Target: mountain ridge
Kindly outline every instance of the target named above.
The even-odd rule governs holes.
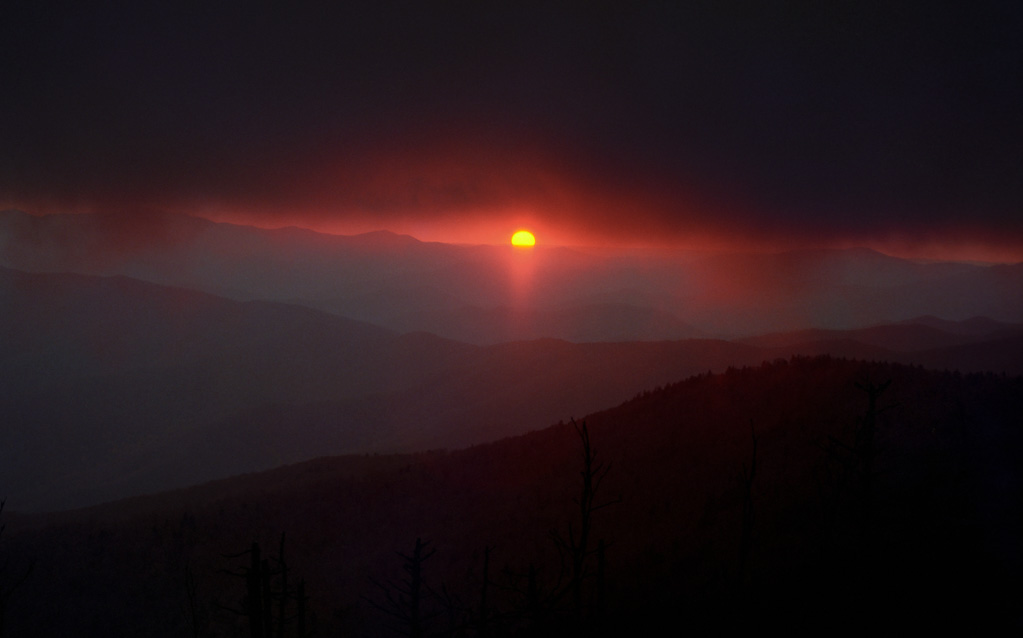
[[[778,253],[650,254],[625,251],[583,251],[541,246],[523,253],[506,246],[467,246],[425,242],[385,232],[341,237],[298,228],[273,230],[168,216],[153,218],[141,225],[119,225],[90,214],[41,217],[11,213],[0,215],[0,265],[24,270],[71,271],[93,274],[120,274],[157,283],[187,287],[242,300],[259,299],[299,303],[402,331],[430,330],[446,324],[449,336],[474,333],[479,344],[507,340],[507,328],[482,331],[465,309],[528,308],[537,313],[555,313],[571,307],[580,317],[592,303],[626,304],[694,328],[692,335],[665,332],[624,334],[611,315],[584,336],[597,341],[703,335],[730,338],[807,328],[848,329],[900,321],[929,314],[958,320],[981,314],[1003,322],[1023,323],[1023,264],[981,266],[957,262],[920,263],[864,249],[807,250]],[[552,320],[532,332],[511,337],[580,337]]]
[[[0,302],[14,311],[0,315],[0,375],[5,391],[0,397],[0,414],[10,425],[0,436],[0,478],[16,500],[70,506],[303,460],[326,452],[396,452],[438,447],[459,447],[517,433],[590,412],[649,388],[702,372],[801,354],[829,354],[972,371],[1023,373],[1019,331],[998,322],[973,321],[966,330],[992,329],[988,336],[961,337],[926,326],[884,326],[853,333],[813,332],[747,344],[707,338],[670,341],[576,343],[557,339],[517,341],[484,346],[461,343],[426,333],[399,333],[300,306],[261,301],[240,302],[193,291],[117,277],[30,273],[0,269]],[[900,351],[887,346],[914,341],[939,347]]]

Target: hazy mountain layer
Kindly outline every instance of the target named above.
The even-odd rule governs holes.
[[[258,299],[299,303],[400,331],[429,331],[445,337],[482,344],[547,337],[578,341],[619,341],[742,336],[801,329],[851,329],[931,315],[952,321],[984,316],[1007,322],[1023,323],[1023,264],[994,266],[959,263],[917,263],[861,249],[760,254],[685,254],[574,250],[539,246],[529,252],[500,246],[461,246],[420,242],[410,237],[378,232],[351,237],[320,234],[296,228],[265,230],[174,215],[146,216],[142,221],[119,215],[59,215],[36,217],[15,211],[0,212],[0,265],[28,271],[123,275],[152,282],[201,290],[241,300]]]
[[[325,453],[409,450],[476,443],[539,427],[625,399],[643,389],[705,369],[758,359],[756,348],[719,341],[621,344],[576,344],[550,340],[477,347],[422,334],[397,335],[382,329],[299,306],[267,302],[237,302],[202,293],[124,279],[0,270],[0,301],[11,310],[0,317],[0,380],[4,387],[0,408],[5,421],[0,483],[19,500],[39,506],[73,505],[302,460]]]
[[[6,426],[0,434],[0,483],[21,509],[74,506],[277,466],[326,454],[409,451],[476,444],[541,427],[623,401],[641,391],[698,373],[799,354],[822,354],[906,362],[950,369],[1023,373],[1023,336],[1011,326],[988,321],[989,336],[978,333],[979,321],[971,322],[966,336],[923,325],[881,326],[851,333],[813,332],[735,343],[718,340],[575,344],[558,340],[522,341],[480,348],[422,333],[404,335],[296,305],[257,301],[244,302],[117,277],[30,273],[0,269],[0,303],[9,310],[0,316],[0,414]]]

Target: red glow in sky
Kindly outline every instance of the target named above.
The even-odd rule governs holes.
[[[766,4],[738,13],[712,3],[699,9],[684,3],[635,3],[586,12],[556,2],[538,11],[527,3],[496,12],[487,4],[413,7],[398,13],[331,2],[311,8],[237,9],[217,3],[199,20],[136,2],[131,8],[81,7],[75,29],[31,2],[12,9],[0,25],[0,85],[6,90],[0,124],[0,205],[36,214],[120,211],[140,215],[163,211],[268,227],[294,225],[343,235],[385,229],[429,241],[502,244],[516,227],[533,228],[546,246],[767,250],[859,246],[917,258],[1023,261],[1019,139],[1023,118],[1018,40],[1023,14],[999,2],[933,2],[910,29],[903,9],[881,2],[850,11]]]

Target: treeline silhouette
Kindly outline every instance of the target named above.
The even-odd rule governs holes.
[[[723,632],[778,627],[800,633],[877,629],[1003,631],[1019,627],[1020,505],[1023,500],[1023,379],[819,357],[787,359],[695,377],[643,393],[619,407],[533,433],[455,452],[324,459],[148,498],[133,499],[83,511],[32,517],[11,515],[2,550],[34,561],[34,569],[7,600],[7,633],[19,636],[374,636],[653,635],[665,631]]]

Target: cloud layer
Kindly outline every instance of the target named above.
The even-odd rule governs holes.
[[[884,3],[594,3],[498,6],[355,3],[324,9],[129,7],[101,10],[73,5],[6,9],[1,25],[0,204],[37,212],[164,209],[212,216],[325,227],[475,228],[526,221],[566,238],[616,237],[638,242],[710,237],[734,241],[986,246],[1023,257],[1023,117],[1019,4],[992,2],[891,5]]]

